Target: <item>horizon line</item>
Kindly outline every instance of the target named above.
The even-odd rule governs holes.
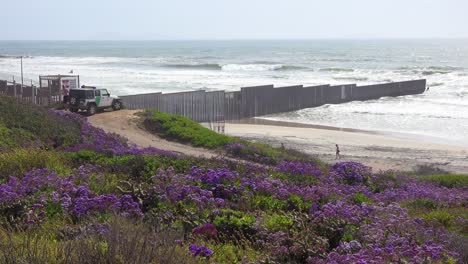
[[[464,37],[344,37],[314,38],[248,38],[175,38],[153,39],[0,39],[0,41],[94,41],[98,42],[111,41],[126,41],[130,42],[135,41],[312,41],[335,40],[468,40],[468,36]]]

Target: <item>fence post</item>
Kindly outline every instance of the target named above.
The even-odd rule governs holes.
[[[14,76],[13,77],[13,92],[15,99],[17,97],[16,88],[16,82]]]
[[[21,98],[23,98],[23,88],[24,90],[23,85],[23,56],[21,56],[21,90],[20,88],[21,94]]]
[[[51,82],[49,79],[48,81],[49,94],[48,98],[49,96],[48,103],[49,108],[51,105],[52,99],[51,86]]]
[[[32,100],[33,104],[37,104],[36,101],[36,87],[33,86],[33,82],[31,79],[31,84]]]

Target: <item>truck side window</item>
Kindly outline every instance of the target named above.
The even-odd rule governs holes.
[[[103,96],[108,96],[109,95],[107,90],[101,90],[102,97]]]
[[[95,96],[100,96],[101,95],[99,90],[95,90]]]
[[[86,99],[93,99],[94,97],[94,91],[90,90],[92,91],[85,91],[86,93],[85,92],[86,96]]]

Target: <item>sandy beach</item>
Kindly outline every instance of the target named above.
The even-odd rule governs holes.
[[[324,161],[330,163],[336,162],[335,157],[335,144],[339,144],[341,151],[342,161],[357,161],[372,167],[374,171],[390,169],[404,171],[413,171],[417,165],[433,165],[438,168],[455,173],[468,173],[468,146],[434,142],[429,138],[418,137],[413,135],[380,133],[369,131],[310,125],[295,123],[270,121],[261,119],[243,120],[239,123],[226,123],[225,134],[240,137],[254,141],[267,143],[277,147],[283,142],[285,147],[302,151],[315,156]],[[219,154],[209,150],[193,147],[162,139],[142,129],[138,124],[138,119],[134,114],[139,110],[124,110],[113,112],[107,112],[88,118],[93,125],[103,128],[106,131],[121,134],[140,147],[147,147],[151,146],[195,156],[214,157]]]
[[[402,134],[398,135],[384,134],[374,132],[328,127],[321,127],[291,123],[268,121],[256,119],[257,124],[235,123],[227,123],[225,131],[228,135],[236,136],[255,141],[267,143],[278,146],[282,143],[288,148],[304,151],[330,163],[335,162],[335,144],[340,145],[342,161],[357,161],[373,167],[374,171],[391,169],[409,171],[414,170],[417,165],[433,165],[444,170],[456,173],[468,173],[468,146],[447,144],[433,141],[431,139]]]

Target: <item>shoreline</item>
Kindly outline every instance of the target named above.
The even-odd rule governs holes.
[[[459,146],[461,142],[457,142],[453,140],[446,139],[430,136],[425,135],[391,131],[358,129],[324,125],[302,123],[298,122],[283,121],[277,120],[268,119],[263,117],[257,117],[253,118],[249,118],[238,120],[226,121],[226,123],[235,124],[267,125],[272,126],[286,127],[305,128],[309,128],[325,130],[347,132],[368,134],[371,135],[379,135],[399,139],[416,141],[430,143],[446,145]]]
[[[414,171],[418,165],[430,165],[454,173],[468,173],[468,146],[451,144],[431,141],[424,137],[416,137],[362,130],[312,125],[255,118],[248,120],[242,120],[226,123],[225,131],[227,135],[235,136],[258,142],[267,143],[277,147],[284,143],[287,148],[299,150],[315,156],[324,161],[330,163],[335,163],[335,144],[340,145],[342,157],[341,161],[357,161],[372,167],[374,171],[385,170]]]

